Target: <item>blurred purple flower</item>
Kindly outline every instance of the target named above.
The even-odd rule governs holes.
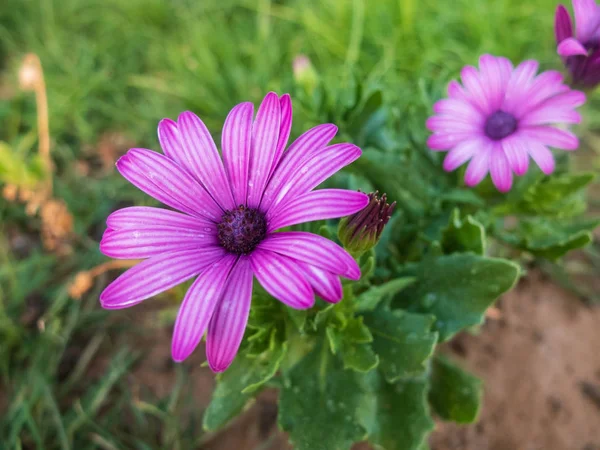
[[[438,101],[434,106],[435,116],[428,118],[427,127],[435,133],[428,140],[428,146],[435,151],[448,151],[443,166],[446,171],[452,171],[470,160],[465,175],[465,183],[469,186],[474,186],[481,182],[490,171],[493,182],[499,191],[506,192],[512,187],[513,174],[524,175],[528,169],[530,155],[544,173],[551,174],[556,164],[548,146],[566,150],[575,150],[580,142],[572,132],[551,125],[559,123],[580,123],[581,117],[575,109],[585,102],[585,95],[566,86],[560,73],[555,71],[544,72],[537,76],[538,62],[531,60],[525,61],[515,68],[507,58],[484,55],[479,60],[479,70],[471,66],[464,67],[461,72],[462,85],[455,81],[450,82],[448,89],[449,98]]]
[[[576,33],[574,33],[571,17],[565,6],[559,4],[555,17],[555,33],[558,46],[557,51],[562,58],[570,73],[574,85],[586,87],[595,87],[600,81],[600,8],[594,0],[572,0],[575,17]]]
[[[255,116],[252,103],[240,103],[229,113],[222,131],[222,158],[205,124],[191,112],[183,112],[176,122],[166,118],[159,123],[158,134],[164,155],[145,149],[132,149],[117,162],[117,168],[124,177],[144,192],[179,212],[151,207],[128,207],[110,214],[100,248],[105,255],[116,258],[147,258],[112,282],[100,295],[103,308],[116,309],[129,307],[192,278],[197,277],[185,296],[176,320],[172,344],[172,356],[177,362],[186,359],[196,347],[207,329],[207,359],[214,372],[224,371],[232,362],[241,342],[249,315],[254,275],[269,294],[294,309],[305,309],[313,306],[315,293],[328,302],[336,303],[343,297],[340,276],[352,279],[360,278],[359,267],[351,256],[335,243],[315,234],[289,231],[274,233],[277,229],[304,222],[340,217],[355,213],[367,205],[369,198],[364,193],[335,189],[312,189],[361,155],[361,149],[351,144],[327,145],[338,131],[334,125],[324,124],[307,131],[285,151],[291,127],[292,109],[290,96],[268,93]]]

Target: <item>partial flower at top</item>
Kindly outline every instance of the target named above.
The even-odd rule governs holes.
[[[435,151],[448,151],[443,166],[446,171],[452,171],[469,161],[465,174],[465,183],[469,186],[474,186],[481,182],[489,172],[493,182],[499,191],[506,192],[512,187],[513,174],[522,175],[527,172],[530,156],[545,174],[554,172],[555,162],[549,147],[575,151],[579,144],[577,137],[569,131],[553,125],[560,124],[580,123],[581,118],[575,108],[585,103],[585,95],[566,86],[560,73],[555,71],[548,71],[536,76],[538,65],[536,61],[528,60],[514,68],[507,58],[484,55],[479,60],[479,70],[471,66],[464,67],[461,72],[462,85],[455,81],[450,82],[448,89],[449,98],[438,101],[434,106],[435,115],[427,120],[427,127],[435,133],[428,140],[428,146]]]
[[[571,16],[563,4],[558,6],[555,17],[555,32],[557,44],[557,52],[562,58],[570,73],[573,84],[585,87],[593,87],[600,83],[600,8],[594,0],[572,0],[575,17],[575,31],[573,27]]]
[[[341,217],[357,212],[368,204],[369,197],[362,193],[337,189],[312,190],[339,170],[359,157],[362,150],[351,144],[328,145],[338,130],[333,124],[320,125],[304,133],[285,151],[291,127],[292,110],[290,96],[268,93],[255,116],[252,103],[241,103],[229,113],[223,128],[220,153],[204,123],[191,112],[183,112],[176,122],[166,118],[159,123],[158,136],[165,155],[144,149],[132,149],[117,162],[117,168],[123,176],[140,189],[178,212],[153,207],[128,207],[110,214],[100,248],[105,255],[116,258],[146,259],[120,276],[101,293],[100,300],[103,308],[116,309],[129,307],[196,276],[184,299],[175,322],[172,349],[173,360],[182,361],[190,355],[207,331],[207,358],[212,371],[223,371],[231,364],[242,340],[249,313],[254,276],[271,295],[292,308],[305,309],[313,306],[315,293],[328,302],[336,303],[343,297],[340,276],[355,280],[360,278],[359,267],[351,256],[336,244],[320,236],[305,232],[274,232],[279,229],[304,222]]]

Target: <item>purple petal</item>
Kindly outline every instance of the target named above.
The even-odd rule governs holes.
[[[584,92],[574,91],[569,91],[549,98],[540,104],[534,109],[526,114],[520,121],[520,126],[535,125],[539,125],[564,122],[569,123],[578,123],[582,120],[580,114],[573,109],[584,104],[586,98]]]
[[[464,89],[460,84],[460,83],[455,80],[450,81],[447,88],[448,96],[452,99],[471,103],[469,97]]]
[[[278,95],[271,91],[264,99],[259,108],[252,132],[252,148],[251,153],[248,185],[247,206],[254,208],[259,207],[267,180],[272,170],[279,137],[280,124],[281,120],[281,112]]]
[[[253,104],[247,102],[238,105],[232,109],[226,119],[223,129],[221,138],[223,157],[235,199],[236,205],[246,204],[248,179],[248,173],[250,162],[250,155],[252,143],[252,127],[254,108]]]
[[[508,112],[512,112],[514,108],[522,102],[523,102],[523,97],[531,85],[539,66],[538,62],[534,60],[527,60],[518,65],[512,74],[507,87],[503,104],[501,110]]]
[[[186,111],[178,116],[178,127],[182,152],[179,158],[181,160],[180,164],[184,164],[202,184],[219,205],[225,210],[233,209],[236,205],[234,201],[229,183],[221,158],[210,133],[201,119],[192,112]]]
[[[555,33],[557,45],[564,40],[573,36],[572,26],[571,19],[570,15],[566,8],[562,5],[558,5],[555,16]]]
[[[536,108],[550,97],[569,91],[569,87],[563,84],[563,77],[561,73],[556,71],[546,71],[537,76],[528,90],[524,94],[520,102],[510,111],[518,120],[530,111]]]
[[[296,231],[280,232],[269,235],[266,239],[259,244],[258,248],[278,253],[302,262],[307,263],[353,280],[360,279],[360,269],[353,257],[341,247],[330,240],[312,233]]]
[[[526,144],[527,149],[529,154],[545,175],[549,175],[554,172],[555,167],[555,163],[553,155],[551,151],[544,145],[538,142],[533,140],[529,140]]]
[[[312,288],[303,276],[303,271],[293,259],[281,255],[267,250],[255,249],[250,257],[252,269],[257,279],[267,292],[285,304],[295,309],[307,309],[313,306],[315,300]]]
[[[202,339],[216,306],[221,298],[225,288],[225,283],[230,272],[237,259],[234,255],[228,254],[217,261],[200,274],[187,292],[178,312],[174,327],[171,350],[173,361],[180,362],[185,360],[193,351]]]
[[[281,161],[275,169],[262,198],[261,209],[267,211],[279,192],[284,181],[288,179],[297,169],[300,164],[315,153],[322,151],[335,135],[337,132],[337,126],[330,124],[323,124],[309,130],[296,139],[287,151],[283,155]]]
[[[427,141],[427,146],[431,149],[435,151],[443,151],[448,150],[454,147],[463,141],[470,140],[479,137],[477,133],[463,132],[462,133],[456,132],[452,133],[445,132],[441,133],[436,133],[430,136]]]
[[[502,105],[503,98],[513,69],[512,65],[508,59],[500,57],[496,57],[489,55],[481,55],[479,63],[482,83],[485,87],[489,101],[489,107],[493,110],[498,110]]]
[[[477,152],[473,156],[466,170],[464,179],[467,186],[474,186],[480,183],[485,177],[489,171],[490,155],[493,145],[492,141],[489,141]]]
[[[117,230],[109,229],[105,232],[100,245],[100,251],[107,256],[119,259],[140,259],[154,256],[169,252],[177,252],[187,250],[194,250],[201,251],[209,247],[218,245],[216,227],[214,223],[210,233],[202,231],[163,226],[149,226]]]
[[[461,79],[471,101],[480,110],[487,115],[490,111],[490,101],[489,96],[482,82],[480,74],[475,67],[469,66],[465,66],[461,71]]]
[[[247,323],[251,303],[253,276],[249,258],[245,256],[241,256],[229,275],[222,297],[215,310],[209,324],[206,342],[206,352],[209,365],[214,372],[221,372],[229,367],[236,355],[243,337]]]
[[[447,172],[453,171],[468,161],[481,147],[485,145],[483,138],[473,139],[462,142],[448,152],[444,160],[443,167]]]
[[[369,200],[368,196],[363,193],[353,191],[337,189],[321,189],[323,190],[312,191],[298,196],[274,208],[270,209],[267,215],[268,227],[269,232],[285,227],[301,223],[343,217],[355,213],[363,209],[368,204]]]
[[[177,124],[172,120],[167,118],[161,120],[158,125],[158,136],[161,147],[165,155],[182,166],[182,167],[186,167],[179,158],[183,153],[180,143],[179,133],[177,129]]]
[[[309,264],[299,262],[298,265],[302,268],[304,276],[313,288],[316,294],[320,296],[324,300],[330,303],[337,303],[343,298],[343,291],[342,284],[339,277],[330,272],[318,268]]]
[[[101,305],[107,309],[118,309],[132,306],[144,300],[167,290],[189,279],[198,274],[207,266],[224,257],[225,251],[220,248],[212,248],[208,250],[189,250],[173,253],[164,253],[143,261],[122,274],[105,289],[100,296]]]
[[[527,172],[529,164],[529,158],[527,149],[524,145],[522,139],[515,135],[514,135],[502,140],[502,148],[505,154],[511,169],[519,176],[523,175]]]
[[[504,193],[509,191],[512,186],[513,177],[508,160],[503,151],[500,143],[495,143],[490,159],[490,172],[493,183],[499,191]]]
[[[279,192],[272,206],[280,203],[286,198],[292,198],[297,195],[305,193],[311,190],[344,167],[359,158],[362,152],[358,147],[352,144],[336,144],[326,148],[321,152],[316,153],[310,158],[297,167],[296,172],[292,174],[285,180],[281,183]]]
[[[139,207],[133,206],[120,209],[110,214],[106,221],[108,227],[115,230],[126,229],[145,228],[155,226],[167,226],[181,228],[189,230],[202,230],[206,232],[211,232],[214,228],[214,222],[204,218],[192,216],[161,208],[147,207]]]
[[[582,42],[585,42],[591,39],[596,31],[600,23],[600,15],[595,0],[573,0],[573,6],[575,17],[577,39]]]
[[[548,126],[538,126],[534,127],[524,127],[518,131],[528,138],[536,140],[545,145],[565,150],[576,150],[579,145],[578,139],[572,132]]]
[[[435,103],[433,107],[434,112],[438,114],[448,115],[454,117],[459,117],[465,120],[479,123],[483,123],[484,117],[470,102],[451,99],[444,99]]]
[[[583,45],[573,37],[564,39],[557,47],[557,52],[560,56],[567,57],[577,55],[587,55],[587,51]]]
[[[440,115],[438,116],[433,116],[427,119],[426,126],[430,131],[453,133],[451,132],[466,133],[475,133],[482,129],[482,120],[472,120],[469,118],[458,115],[453,116],[447,115]]]
[[[219,221],[223,212],[206,191],[191,175],[166,156],[146,149],[131,149],[122,157],[116,163],[117,168],[124,177],[138,188],[165,204],[181,211],[195,216],[199,215],[214,221]]]
[[[269,176],[275,171],[287,145],[292,125],[292,104],[290,94],[285,94],[279,98],[280,105],[281,119],[279,137],[273,164]]]

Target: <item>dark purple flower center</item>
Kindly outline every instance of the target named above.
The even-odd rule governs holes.
[[[218,239],[221,246],[231,253],[239,255],[251,253],[261,241],[266,237],[267,229],[267,223],[264,214],[257,210],[240,205],[239,207],[224,213],[221,221],[218,226]]]
[[[500,140],[512,134],[517,128],[517,120],[513,115],[500,110],[498,110],[488,117],[485,124],[485,133],[491,140]]]

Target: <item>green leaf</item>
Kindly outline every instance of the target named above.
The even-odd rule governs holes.
[[[377,286],[372,287],[358,296],[356,299],[356,310],[361,312],[374,310],[380,302],[395,295],[415,282],[417,278],[411,277],[402,277],[387,282]]]
[[[512,213],[538,215],[560,218],[569,217],[582,213],[585,209],[585,202],[582,195],[582,190],[596,178],[594,173],[565,173],[541,177],[520,196],[516,202],[507,202],[496,209],[501,214]]]
[[[374,338],[372,346],[380,359],[380,368],[388,382],[394,382],[403,378],[412,377],[424,373],[427,361],[433,353],[437,339],[437,333],[432,331],[432,327],[435,321],[435,316],[404,312],[381,307],[376,311],[365,316],[365,322],[370,328]]]
[[[537,256],[553,260],[561,257],[571,250],[583,247],[592,242],[593,238],[592,232],[600,223],[600,219],[586,220],[573,223],[565,223],[561,220],[554,220],[541,218],[523,219],[515,231],[502,233],[500,237],[508,243],[533,254]]]
[[[468,214],[465,218],[461,219],[459,209],[454,209],[447,227],[442,230],[442,234],[441,243],[444,253],[466,252],[471,251],[480,255],[485,255],[485,230],[484,226]]]
[[[501,259],[484,257],[472,254],[455,254],[426,259],[420,263],[411,267],[408,274],[417,277],[418,281],[401,295],[395,299],[394,306],[425,314],[433,314],[437,320],[434,327],[440,332],[440,341],[445,341],[464,328],[483,323],[485,311],[500,295],[508,291],[515,285],[520,273],[520,267],[513,262]]]
[[[259,358],[249,358],[244,354],[238,354],[231,366],[224,373],[220,375],[210,403],[203,418],[203,428],[210,431],[219,429],[238,414],[246,405],[262,388],[265,383],[274,376],[286,352],[287,344],[277,344],[272,351],[266,352]]]
[[[379,363],[379,357],[375,353],[370,344],[359,344],[345,343],[342,347],[341,352],[342,360],[344,365],[344,369],[351,369],[360,372],[366,373],[377,367]]]
[[[429,394],[429,400],[434,410],[441,418],[463,424],[476,422],[481,404],[482,390],[482,383],[480,379],[462,369],[444,357],[438,357],[434,359],[430,378],[431,388]]]
[[[386,383],[375,371],[368,374],[368,385],[371,391],[361,411],[364,424],[369,433],[368,441],[378,448],[388,450],[422,450],[428,434],[434,427],[427,402],[427,381],[423,378],[403,380],[393,384]]]
[[[356,442],[363,440],[366,436],[366,430],[359,421],[358,414],[361,410],[361,404],[365,396],[364,376],[354,371],[343,369],[339,360],[331,355],[324,344],[321,344],[294,368],[290,373],[289,379],[281,390],[279,410],[279,424],[284,431],[288,432],[295,450],[347,450]]]

